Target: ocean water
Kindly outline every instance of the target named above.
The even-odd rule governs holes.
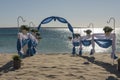
[[[72,36],[71,32],[67,29],[69,28],[48,28],[48,27],[46,28],[44,27],[40,29],[41,36],[42,38],[39,42],[38,46],[37,47],[37,52],[40,53],[71,53],[72,51],[72,42],[68,40],[68,36]],[[0,53],[17,53],[16,45],[17,39],[18,28],[0,28]],[[117,38],[116,41],[116,46],[117,50],[115,51],[120,52],[120,33],[118,33],[120,29],[119,28],[115,30]],[[96,52],[102,52],[106,51],[110,52],[111,50],[111,48],[106,49],[100,48],[100,47],[96,45]],[[83,27],[82,29],[78,28],[74,28],[74,32],[77,33],[82,33],[80,34],[84,35],[84,32],[83,32],[86,28],[84,29]],[[103,32],[102,29],[103,28],[94,28],[94,33]],[[83,51],[85,52],[89,52],[91,48],[91,46],[89,47],[83,47]],[[80,47],[76,48],[78,52],[79,49],[78,48]]]

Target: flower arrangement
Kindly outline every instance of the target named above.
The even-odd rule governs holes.
[[[89,35],[90,35],[92,31],[89,29],[87,30],[84,31],[84,32]]]
[[[11,58],[13,58],[13,60],[21,60],[20,56],[19,55],[15,55]]]
[[[106,25],[103,29],[103,30],[105,33],[108,32],[112,32],[113,30],[111,27],[107,26]]]

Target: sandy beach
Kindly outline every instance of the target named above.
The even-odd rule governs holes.
[[[16,70],[13,69],[12,62],[12,56],[15,54],[0,54],[0,80],[120,80],[120,72],[117,71],[117,61],[114,61],[114,65],[112,65],[112,59],[110,58],[110,54],[94,54],[95,60],[93,61],[94,58],[89,58],[91,57],[87,54],[83,54],[83,57],[79,57],[79,56],[72,57],[71,54],[67,54],[67,53],[65,54],[37,54],[31,57],[28,57],[24,59],[22,59],[22,65],[20,69]],[[118,55],[120,56],[119,53]]]

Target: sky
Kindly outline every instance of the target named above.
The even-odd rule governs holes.
[[[42,20],[48,17],[53,16],[58,16],[64,18],[74,27],[86,27],[90,24],[88,23],[93,23],[94,25],[94,27],[103,27],[107,25],[113,26],[113,21],[110,22],[110,24],[105,23],[111,18],[109,17],[114,17],[115,19],[116,28],[120,26],[120,0],[0,0],[0,27],[18,27],[18,21],[17,23],[18,16],[22,16],[26,21],[27,22],[22,22],[21,18],[20,20],[19,18],[19,24],[22,25],[24,24],[28,26],[31,21],[36,25],[34,26],[38,26]],[[59,22],[52,22],[44,25],[43,26],[51,27],[51,26],[59,27],[63,27],[67,26]]]

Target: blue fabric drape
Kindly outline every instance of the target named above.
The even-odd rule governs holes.
[[[22,47],[26,45],[29,41],[29,39],[24,39],[26,40],[22,40]]]
[[[81,41],[84,46],[90,46],[91,44],[91,40],[83,40]]]
[[[21,39],[17,39],[17,47],[18,55],[22,58],[26,57],[25,56],[24,54],[23,56],[23,53],[21,51],[22,46],[20,40]]]
[[[39,31],[41,27],[41,26],[41,22],[37,28]]]
[[[106,39],[97,39],[93,40],[101,47],[103,48],[107,48],[111,46],[112,44],[112,40]]]
[[[20,39],[17,39],[17,51],[20,51],[21,50],[21,46]]]
[[[17,50],[20,51],[23,46],[26,45],[29,41],[29,39],[23,40],[22,41],[22,46],[19,38],[17,41]]]
[[[73,47],[72,52],[73,55],[76,54],[76,50],[75,47]]]
[[[60,17],[56,17],[58,21],[64,23],[68,23],[66,19],[65,21],[65,19]]]
[[[27,55],[29,56],[33,56],[35,54],[33,48],[32,40],[29,40],[28,45]]]
[[[51,17],[45,18],[39,25],[37,29],[39,30],[41,26],[41,24],[45,24],[51,22],[52,20],[56,21],[57,20],[62,23],[66,23],[68,26],[69,30],[73,33],[73,27],[69,24],[71,23],[68,23],[66,19],[60,17],[52,16]]]
[[[48,23],[54,19],[54,17],[49,17],[45,19],[41,22],[41,24],[45,24]]]
[[[27,39],[27,40],[22,41],[22,43],[21,42],[20,39],[17,40],[17,51],[18,51],[18,53],[20,55],[21,58],[27,57],[26,56],[33,56],[35,54],[36,51],[35,51],[35,49],[34,49],[34,44],[33,44],[31,39]],[[28,45],[28,49],[26,54],[24,54],[21,52],[21,49],[22,47],[27,44]],[[23,44],[21,45],[21,44]]]
[[[79,46],[80,44],[80,42],[73,42],[73,46]]]
[[[39,30],[41,26],[41,24],[45,24],[48,23],[54,19],[54,17],[47,17],[49,18],[45,18],[39,25],[37,29]]]
[[[68,25],[69,30],[73,33],[74,33],[73,28],[70,24],[71,23],[67,23]]]

